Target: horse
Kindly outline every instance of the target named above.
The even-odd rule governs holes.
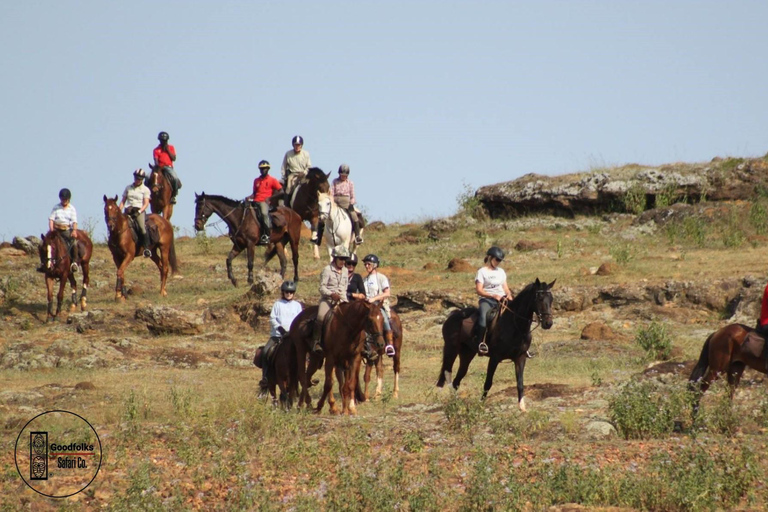
[[[171,201],[172,193],[172,187],[168,178],[159,167],[154,166],[150,164],[152,171],[149,177],[149,187],[151,192],[150,203],[152,213],[160,214],[166,219],[170,221],[173,213],[174,206]]]
[[[313,167],[308,170],[306,175],[295,190],[290,198],[286,197],[285,202],[287,206],[290,200],[290,206],[300,217],[302,221],[306,221],[310,223],[313,238],[317,236],[317,243],[313,245],[313,253],[314,259],[319,259],[319,250],[320,238],[318,235],[319,213],[317,195],[319,192],[328,193],[330,189],[328,178],[331,173],[325,174],[320,168]],[[275,207],[279,196],[275,196],[272,201],[272,206]]]
[[[709,335],[704,344],[698,361],[689,378],[689,389],[697,394],[694,404],[694,412],[698,411],[698,404],[702,394],[708,389],[711,383],[725,372],[730,390],[730,398],[732,399],[744,371],[748,367],[764,374],[768,373],[766,359],[763,354],[765,343],[758,334],[750,336],[754,329],[742,324],[730,324]]]
[[[290,409],[297,394],[297,363],[294,339],[288,336],[284,336],[274,349],[273,355],[266,361],[262,346],[258,349],[254,358],[254,365],[261,369],[264,364],[270,366],[267,375],[267,388],[274,404],[277,404],[276,388],[280,389],[279,402],[285,410]]]
[[[485,399],[492,385],[494,374],[500,361],[509,359],[514,362],[517,382],[518,404],[521,411],[526,412],[524,396],[523,374],[527,357],[527,351],[532,340],[531,327],[535,315],[540,326],[544,329],[550,329],[554,321],[551,311],[553,298],[551,290],[556,281],[548,284],[537,280],[526,286],[512,301],[500,303],[500,311],[487,330],[486,340],[489,350],[488,355],[489,359],[482,398]],[[468,369],[470,363],[477,353],[477,347],[472,345],[472,328],[477,318],[478,310],[475,306],[452,312],[444,323],[442,329],[444,342],[443,361],[437,385],[441,389],[446,381],[450,381],[453,364],[458,354],[461,361],[456,377],[451,384],[457,390]]]
[[[337,206],[329,194],[320,192],[318,195],[318,205],[320,217],[325,224],[325,237],[330,260],[332,259],[333,248],[339,245],[346,247],[351,254],[355,252],[357,247],[355,243],[353,234],[352,223],[347,212]]]
[[[383,374],[384,346],[379,346],[376,351],[377,356],[374,360],[363,355],[363,362],[365,366],[364,379],[364,389],[358,397],[359,402],[367,401],[369,398],[369,386],[372,370],[375,366],[377,379],[377,384],[374,396],[375,398],[381,395],[383,380]],[[392,358],[393,363],[394,381],[393,398],[398,398],[399,390],[399,381],[400,365],[403,335],[402,325],[398,315],[395,311],[391,311],[390,322],[393,333],[393,345],[395,348],[395,354]]]
[[[45,275],[48,305],[47,310],[47,321],[55,321],[61,310],[64,292],[68,280],[72,288],[70,312],[75,312],[77,303],[77,286],[74,274],[71,270],[71,261],[69,249],[66,242],[60,232],[56,230],[51,230],[46,235],[41,235],[42,243],[39,247],[39,253],[41,261],[41,270]],[[77,243],[83,277],[83,284],[80,301],[81,311],[85,311],[87,306],[87,289],[89,282],[89,264],[93,249],[93,245],[87,233],[81,230],[77,230],[77,237],[74,241]],[[57,296],[57,312],[53,313],[53,296],[54,280],[59,280],[60,284]]]
[[[311,306],[306,308],[293,320],[287,336],[293,341],[294,351],[296,355],[296,378],[301,387],[298,399],[298,407],[304,405],[308,408],[312,407],[311,398],[309,394],[309,387],[311,387],[311,380],[318,369],[322,367],[325,355],[312,352],[313,341],[312,337],[314,321],[318,311],[318,306]]]
[[[113,260],[117,268],[115,291],[115,301],[125,300],[124,279],[125,270],[134,258],[142,252],[142,247],[134,238],[133,231],[129,217],[119,210],[116,196],[110,199],[103,195],[105,220],[108,230],[108,247],[112,254]],[[163,298],[167,296],[166,285],[169,272],[177,273],[178,268],[174,240],[173,228],[169,221],[157,214],[148,214],[146,218],[146,227],[147,235],[150,239],[151,259],[159,269],[161,282],[160,293]]]
[[[199,195],[195,193],[195,215],[194,226],[196,231],[203,231],[210,216],[215,213],[226,223],[233,246],[226,260],[228,277],[234,286],[239,285],[232,271],[232,260],[245,249],[247,257],[248,283],[253,284],[254,251],[261,234],[261,227],[255,217],[255,210],[246,206],[244,202],[216,195],[207,195],[203,192]],[[299,244],[301,233],[301,219],[295,211],[286,207],[278,207],[276,211],[271,213],[272,225],[269,244],[265,253],[265,266],[276,254],[280,262],[280,275],[284,279],[288,265],[284,247],[290,242],[294,272],[294,281],[299,281],[298,267],[299,253]]]

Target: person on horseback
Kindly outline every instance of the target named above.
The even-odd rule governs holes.
[[[358,216],[355,207],[356,202],[353,182],[349,178],[350,169],[347,164],[343,164],[338,168],[339,177],[333,180],[331,187],[331,194],[337,205],[347,211],[349,215],[355,235],[355,244],[360,245],[364,242],[360,234],[360,228]]]
[[[488,311],[498,306],[502,299],[512,300],[513,296],[507,284],[507,277],[505,271],[499,267],[505,256],[504,252],[501,248],[494,246],[487,251],[484,261],[484,266],[479,269],[475,279],[476,291],[479,297],[479,310],[478,319],[474,329],[474,338],[478,343],[478,355],[487,355],[488,347],[485,341],[486,325]]]
[[[169,134],[162,130],[158,135],[159,144],[153,151],[154,162],[156,171],[162,172],[168,177],[171,184],[172,191],[171,198],[171,203],[176,205],[176,197],[182,185],[174,169],[173,163],[176,161],[176,152],[173,145],[168,144]]]
[[[248,198],[252,201],[252,206],[259,209],[261,215],[262,229],[259,245],[267,245],[269,242],[269,234],[272,228],[271,221],[269,214],[269,200],[274,194],[282,189],[282,186],[278,180],[268,174],[271,166],[269,162],[265,160],[261,160],[258,165],[260,176],[253,181],[253,195]]]
[[[312,351],[317,354],[322,353],[321,339],[323,323],[327,314],[336,305],[341,302],[348,302],[346,293],[349,282],[348,271],[344,263],[349,259],[349,254],[347,248],[343,246],[338,246],[333,249],[331,263],[323,269],[320,278],[320,283],[319,290],[321,298],[318,307],[318,311],[314,326],[312,335],[313,343]]]
[[[57,230],[67,243],[67,246],[72,248],[72,262],[70,268],[70,272],[77,272],[79,265],[79,258],[77,240],[77,215],[75,207],[71,203],[71,191],[67,188],[62,188],[59,192],[59,196],[60,202],[54,206],[48,220],[49,231]],[[45,269],[42,265],[39,270],[44,273]]]
[[[146,217],[146,211],[149,206],[151,192],[144,182],[146,178],[146,174],[144,170],[140,168],[133,172],[134,181],[125,188],[121,201],[118,208],[122,210],[125,208],[124,213],[134,218],[139,231],[140,243],[144,249],[143,252],[144,257],[150,257],[151,253],[149,249],[149,238],[147,234],[145,221]]]
[[[381,310],[384,318],[384,325],[385,353],[392,358],[395,354],[395,348],[393,344],[393,336],[390,319],[390,306],[389,302],[390,292],[390,285],[387,277],[383,274],[379,273],[377,269],[380,261],[376,254],[368,254],[363,258],[363,262],[368,274],[364,280],[364,284],[366,292],[366,299],[370,304],[380,299],[382,302],[382,306]]]
[[[347,289],[347,297],[349,301],[357,299],[366,300],[366,295],[365,288],[362,276],[358,273],[354,272],[358,263],[358,259],[357,255],[353,253],[346,262],[345,265],[348,271],[349,277],[349,283]]]
[[[282,341],[282,339],[287,333],[293,321],[302,312],[302,304],[294,299],[297,288],[295,281],[285,280],[281,286],[281,298],[274,303],[270,315],[270,338],[262,351],[265,356],[269,356],[269,352]],[[266,395],[268,385],[268,365],[265,359],[262,365],[262,378],[259,384],[261,391],[260,396]]]
[[[297,135],[292,138],[293,149],[286,152],[281,166],[281,171],[282,181],[285,187],[285,195],[284,203],[288,207],[292,195],[299,182],[303,179],[306,174],[308,169],[312,166],[309,153],[303,149],[304,140],[301,136]]]

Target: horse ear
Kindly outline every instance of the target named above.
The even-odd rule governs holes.
[[[116,202],[117,202],[118,198],[117,194],[116,196],[115,194],[113,201]]]
[[[554,285],[556,281],[556,279],[554,280],[550,283],[547,286],[548,289],[551,289]]]
[[[537,276],[535,283],[535,285],[539,286],[541,283],[538,277]]]
[[[329,178],[331,176],[331,172],[330,172],[326,174],[326,178]]]
[[[105,204],[107,201],[108,200],[106,195],[103,195],[103,200]]]
[[[195,191],[195,198],[198,199],[196,198],[200,197]]]

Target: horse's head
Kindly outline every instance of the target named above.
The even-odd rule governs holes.
[[[328,193],[330,190],[330,185],[328,179],[330,177],[330,173],[326,174],[319,168],[313,167],[307,170],[306,178],[307,182],[317,191],[323,193]]]
[[[58,231],[53,230],[41,236],[42,242],[38,249],[42,268],[49,272],[54,270],[63,263],[63,260],[67,253],[64,242],[61,237]]]
[[[538,278],[537,278],[534,284],[535,296],[535,311],[539,323],[543,329],[548,329],[552,327],[553,323],[552,307],[553,297],[551,290],[555,283],[556,279],[550,283],[540,282]]]
[[[321,220],[326,221],[329,217],[331,212],[332,204],[332,199],[330,195],[326,193],[320,192],[318,194],[318,204],[319,216]]]
[[[105,195],[103,196],[105,221],[110,232],[115,231],[118,227],[119,220],[122,216],[117,203],[117,195],[113,198],[109,198]]]
[[[204,192],[199,195],[195,193],[195,212],[194,227],[196,231],[202,231],[205,229],[205,225],[213,210],[207,206],[205,193]]]
[[[162,178],[162,171],[158,168],[150,164],[150,168],[153,170],[149,177],[149,187],[152,193],[153,194],[157,195],[164,184]]]
[[[365,331],[368,338],[374,340],[377,350],[382,350],[385,346],[385,341],[383,336],[384,326],[384,320],[381,301],[375,301],[374,303],[370,304],[366,321]]]

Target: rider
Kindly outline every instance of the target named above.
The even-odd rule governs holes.
[[[67,188],[62,188],[59,192],[60,203],[56,204],[52,210],[48,220],[49,231],[56,229],[66,241],[68,246],[72,246],[73,254],[73,259],[70,268],[71,272],[77,272],[79,258],[77,242],[77,215],[75,207],[70,203],[71,199],[71,191]],[[45,271],[43,267],[40,268]]]
[[[150,191],[144,183],[146,175],[143,169],[140,168],[133,172],[134,182],[125,188],[119,208],[121,210],[125,207],[125,214],[135,218],[139,231],[140,242],[144,249],[143,252],[144,257],[150,257],[151,253],[149,249],[149,239],[147,235],[145,223],[145,212],[149,206],[150,198]]]
[[[308,152],[303,149],[304,140],[301,136],[297,135],[292,138],[293,149],[286,152],[281,166],[281,171],[282,181],[285,187],[285,204],[288,205],[290,198],[299,182],[306,174],[311,165],[310,156]]]
[[[360,245],[364,242],[360,234],[360,229],[358,216],[355,207],[356,202],[353,182],[349,179],[350,167],[346,164],[342,164],[338,170],[339,177],[333,180],[331,188],[332,195],[337,205],[347,211],[349,215],[355,235],[355,244]]]
[[[343,246],[336,246],[333,250],[331,263],[323,269],[320,278],[320,285],[319,290],[321,298],[318,307],[318,311],[312,333],[313,345],[312,351],[317,354],[322,353],[321,339],[323,322],[329,311],[336,305],[341,302],[348,302],[346,293],[348,285],[348,271],[345,264],[349,257],[348,250]]]
[[[390,285],[386,276],[377,271],[380,261],[376,254],[368,254],[363,258],[363,262],[368,274],[364,279],[364,283],[366,291],[366,299],[370,304],[378,300],[383,300],[381,310],[383,314],[384,324],[384,338],[386,343],[385,354],[391,357],[395,355],[395,348],[393,344],[393,336],[390,319],[391,314],[389,301],[390,293]]]
[[[297,288],[295,281],[285,280],[280,287],[282,297],[274,303],[270,315],[270,339],[262,351],[265,356],[271,348],[280,343],[282,337],[286,335],[294,319],[302,312],[302,304],[294,299]],[[262,393],[266,392],[268,385],[267,377],[268,373],[268,366],[265,361],[262,365],[262,378],[259,383]]]
[[[348,271],[349,277],[349,283],[347,289],[347,297],[349,301],[357,299],[365,299],[366,297],[365,287],[362,276],[354,271],[358,263],[358,259],[357,255],[353,253],[346,262],[345,265]]]
[[[260,209],[263,224],[263,228],[261,237],[259,243],[265,245],[269,243],[269,234],[271,230],[271,220],[269,214],[269,199],[278,191],[282,189],[282,186],[278,180],[268,174],[271,166],[269,162],[265,160],[261,160],[258,165],[260,172],[260,177],[256,178],[253,183],[253,195],[248,198]]]
[[[488,311],[498,305],[500,300],[505,297],[510,301],[513,297],[507,283],[507,277],[505,271],[499,267],[505,256],[504,252],[501,248],[494,246],[487,251],[483,266],[477,272],[475,280],[475,288],[479,298],[479,316],[474,328],[474,338],[479,342],[478,349],[479,355],[487,355],[488,347],[485,341],[486,323]]]
[[[176,205],[176,196],[179,189],[183,187],[174,169],[173,163],[176,159],[176,152],[174,146],[168,144],[169,134],[162,130],[158,135],[159,145],[153,151],[155,169],[166,174],[169,178],[172,190],[171,203]]]

